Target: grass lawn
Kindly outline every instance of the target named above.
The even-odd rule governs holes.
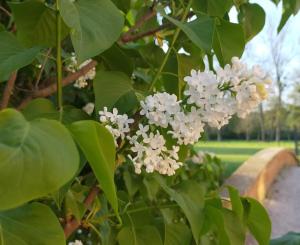
[[[228,176],[232,174],[240,165],[252,155],[258,151],[265,148],[272,147],[285,147],[289,148],[294,149],[294,143],[290,141],[283,141],[279,143],[275,142],[246,141],[220,141],[222,142],[214,141],[208,141],[206,142],[200,142],[196,144],[195,148],[201,150],[215,153],[225,164],[225,175]]]

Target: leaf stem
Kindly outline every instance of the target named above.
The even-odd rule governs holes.
[[[56,70],[57,80],[57,101],[58,109],[60,113],[60,120],[62,119],[63,103],[62,84],[62,69],[61,50],[61,19],[59,11],[59,0],[56,0],[56,64],[57,72]]]
[[[159,69],[154,78],[149,88],[149,91],[153,90],[153,89],[165,66],[167,62],[173,48],[178,37],[180,32],[180,28],[178,26],[174,34],[172,41],[164,58]],[[181,19],[181,22],[185,21],[185,20],[189,13],[190,7],[191,9],[191,5],[193,1],[193,0],[189,0],[189,2],[187,6]]]

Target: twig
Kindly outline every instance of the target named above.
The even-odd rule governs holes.
[[[3,109],[7,107],[9,103],[10,97],[12,93],[17,76],[17,72],[13,72],[8,81],[6,85],[5,90],[4,90],[2,99],[0,109]]]
[[[126,43],[140,39],[144,37],[153,35],[158,32],[162,30],[172,26],[171,22],[166,24],[162,25],[156,28],[152,29],[151,30],[140,33],[138,33],[134,35],[126,35],[122,36],[121,41],[124,43]]]
[[[81,221],[79,221],[75,218],[73,217],[71,220],[67,221],[67,222],[64,227],[64,233],[66,238],[67,238],[76,230],[80,227],[81,223]],[[84,203],[83,203],[85,208],[88,209],[89,207],[93,202],[97,196],[99,194],[100,190],[98,187],[94,186],[95,187],[92,187],[88,195],[84,201]]]
[[[12,15],[9,11],[2,6],[0,6],[0,10],[2,10],[7,16],[11,17]]]
[[[156,16],[156,10],[155,12],[154,7],[153,5],[145,15],[144,15],[138,20],[137,21],[134,26],[133,26],[123,35],[122,39],[125,38],[125,39],[133,33],[139,28],[143,25],[144,25],[144,23],[151,19],[155,16]]]
[[[131,34],[133,33],[129,31],[124,34],[120,39],[120,42],[125,43],[132,42],[130,41],[135,41],[144,37],[153,35],[160,31],[161,31],[168,28],[174,27],[174,24],[169,22],[147,31],[135,34]],[[189,18],[193,16],[195,12],[191,11],[187,14],[186,18]]]
[[[43,72],[48,59],[52,49],[50,48],[49,48],[44,59],[39,73],[35,84],[35,88],[38,89],[39,83]]]
[[[57,85],[55,82],[47,87],[39,90],[34,91],[31,95],[24,99],[18,107],[18,109],[21,109],[25,107],[32,99],[40,97],[47,97],[51,95],[57,91]],[[93,68],[97,65],[97,62],[93,60],[81,69],[78,71],[69,75],[65,78],[62,81],[62,85],[65,86],[70,84],[74,81],[78,79],[80,77],[84,75]]]

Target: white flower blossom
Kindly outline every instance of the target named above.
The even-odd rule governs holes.
[[[198,107],[203,121],[207,123],[211,126],[219,129],[228,123],[233,114],[237,113],[238,117],[244,117],[252,111],[260,103],[267,97],[267,88],[271,81],[261,69],[259,66],[253,66],[252,69],[248,69],[247,65],[241,62],[238,57],[233,57],[231,65],[227,64],[224,68],[217,68],[216,75],[209,71],[204,71],[204,72],[192,70],[191,75],[184,78],[187,83],[187,88],[184,93],[188,98],[187,103]]]
[[[204,125],[201,117],[199,111],[197,111],[195,107],[191,107],[191,112],[186,113],[182,112],[175,114],[174,118],[170,123],[172,128],[173,129],[167,132],[173,136],[173,138],[177,139],[179,145],[184,144],[184,145],[197,143],[196,142],[200,139],[201,134],[204,130]]]
[[[82,241],[78,240],[73,241],[75,242],[69,242],[68,245],[83,245]]]
[[[90,102],[86,104],[82,109],[84,111],[89,115],[91,115],[93,113],[95,106],[95,104]]]
[[[165,92],[163,93],[158,93],[146,97],[145,100],[140,103],[142,108],[140,112],[141,115],[145,115],[148,119],[150,124],[154,124],[161,127],[166,128],[172,118],[172,116],[180,111],[180,103],[177,99],[176,95],[171,95]]]
[[[106,107],[99,112],[100,120],[111,133],[114,137],[116,146],[119,138],[128,140],[130,145],[130,152],[128,157],[133,163],[137,174],[141,173],[143,168],[148,174],[155,171],[165,175],[173,175],[182,164],[179,160],[178,153],[180,145],[186,145],[198,142],[204,129],[205,124],[219,129],[223,126],[229,123],[229,119],[236,113],[240,118],[245,116],[267,97],[267,90],[271,81],[262,70],[258,66],[254,66],[250,69],[236,57],[232,57],[232,64],[229,64],[222,68],[217,69],[216,74],[210,71],[204,71],[204,72],[192,70],[191,75],[184,78],[187,84],[184,94],[186,97],[183,101],[179,101],[176,96],[163,92],[147,96],[144,101],[140,101],[141,109],[140,114],[145,116],[145,120],[139,124],[134,133],[130,132],[130,125],[135,121],[129,118],[126,114],[120,115],[115,107],[111,113]],[[177,142],[170,150],[166,145],[166,140],[159,130],[159,128],[164,128]],[[204,156],[203,153],[198,153],[192,157],[192,161],[199,163],[203,161]]]
[[[146,172],[151,173],[156,171],[164,175],[174,175],[176,170],[183,164],[177,160],[179,159],[178,155],[179,147],[174,145],[171,150],[167,149],[166,142],[164,138],[158,131],[155,133],[151,132],[147,135],[148,129],[134,136],[134,140],[129,141],[132,145],[131,150],[136,157],[128,156],[133,163],[137,174],[140,174],[144,165]],[[146,128],[140,124],[140,131]]]
[[[130,126],[134,121],[134,120],[130,118],[129,119],[127,114],[122,114],[124,115],[118,114],[117,108],[113,108],[113,111],[111,112],[108,111],[107,107],[104,107],[103,111],[99,111],[100,118],[100,122],[105,123],[105,127],[111,132],[114,137],[116,146],[117,144],[117,140],[118,138],[125,139],[126,134],[130,132]]]
[[[87,80],[92,80],[94,79],[96,75],[96,70],[94,66],[93,68],[88,71],[85,75],[81,76],[75,81],[74,86],[75,87],[80,89],[86,87],[88,84]],[[67,66],[67,70],[73,73],[74,73],[82,68],[88,64],[93,60],[89,59],[78,65],[78,63],[75,54],[72,54],[71,58],[70,59],[71,63]]]

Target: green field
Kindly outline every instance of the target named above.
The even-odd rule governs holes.
[[[225,164],[225,175],[228,176],[234,171],[246,160],[252,155],[258,151],[265,148],[272,147],[285,147],[293,149],[294,147],[293,142],[286,141],[278,143],[276,142],[270,142],[248,141],[209,141],[205,142],[199,142],[194,148],[204,151],[212,152],[216,154]]]

